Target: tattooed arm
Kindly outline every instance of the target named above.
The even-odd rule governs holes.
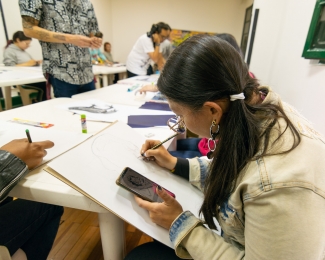
[[[50,31],[39,27],[39,21],[31,17],[27,16],[22,16],[22,21],[24,33],[26,36],[37,39],[44,42],[61,43],[68,43],[84,48],[93,47],[93,40],[90,38],[85,36],[61,33]]]

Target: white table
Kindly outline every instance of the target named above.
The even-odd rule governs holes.
[[[94,91],[87,92],[71,96],[74,99],[84,100],[87,99],[98,99],[105,102],[126,105],[130,105],[139,107],[152,98],[156,94],[153,92],[148,92],[144,94],[135,93],[139,88],[132,91],[128,92],[128,89],[133,85],[121,84],[115,84],[109,86],[94,90]]]
[[[19,183],[15,187],[10,194],[11,196],[47,203],[96,212],[98,213],[104,259],[122,259],[124,255],[124,222],[118,217],[64,183],[54,177],[43,170],[44,167],[40,167],[30,173]],[[81,132],[80,116],[71,114],[71,112],[57,108],[60,105],[71,103],[73,100],[69,98],[56,98],[16,109],[0,112],[0,119],[5,120],[9,120],[15,117],[54,124],[53,128],[73,132]],[[108,123],[87,121],[88,134],[94,134],[110,124]],[[165,132],[163,136],[168,136],[170,133]]]
[[[32,83],[43,82],[47,80],[44,77],[42,72],[41,67],[0,67],[0,86],[2,89],[4,93],[5,105],[6,110],[10,109],[12,108],[11,87],[11,86],[16,85],[28,84]]]
[[[112,75],[117,73],[119,74],[119,78],[122,79],[126,77],[126,67],[124,66],[117,66],[93,65],[93,72],[95,76],[96,80],[96,88],[100,88],[100,86],[99,75],[103,75],[103,86],[105,87],[112,84],[113,80],[112,79]],[[109,76],[109,80],[108,78]]]

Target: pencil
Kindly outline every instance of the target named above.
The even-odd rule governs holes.
[[[25,130],[29,143],[32,143],[31,137],[28,129]]]
[[[156,149],[162,145],[166,142],[178,135],[178,133],[175,133],[175,134],[169,137],[161,142],[157,144],[151,148],[149,149],[154,150]],[[144,156],[145,154],[145,152],[140,155]]]

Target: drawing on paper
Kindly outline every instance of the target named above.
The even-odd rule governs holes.
[[[150,173],[154,172],[157,168],[150,163],[141,162],[139,165],[140,147],[133,143],[114,135],[110,134],[103,134],[96,137],[93,142],[91,146],[92,152],[100,161],[100,162],[107,171],[112,172],[119,174],[122,172],[123,168],[128,166],[128,167],[132,168],[132,165],[137,165],[141,174]],[[125,166],[121,168],[121,158],[125,162]],[[103,173],[98,173],[106,175],[104,176],[106,177],[110,175]],[[139,168],[140,164],[142,166],[140,170]]]

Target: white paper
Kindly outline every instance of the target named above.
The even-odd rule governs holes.
[[[65,152],[93,135],[89,135],[91,134],[74,133],[56,130],[55,128],[43,128],[31,126],[0,120],[0,147],[6,144],[15,139],[27,138],[25,130],[27,129],[29,130],[32,141],[35,142],[47,140],[54,142],[54,147],[47,149],[47,154],[44,158],[42,164],[43,164]]]
[[[122,105],[116,104],[110,104],[99,100],[93,99],[89,99],[87,100],[80,100],[67,104],[59,106],[59,108],[63,109],[79,114],[85,114],[87,119],[87,120],[91,120],[107,122],[113,122],[117,120],[126,123],[128,122],[128,116],[133,115],[169,115],[173,116],[175,112],[169,111],[154,110],[144,109],[140,109],[133,106]],[[70,110],[69,107],[89,107],[93,105],[98,108],[103,108],[107,109],[111,105],[118,111],[106,114],[102,113],[93,113],[85,111],[79,110]]]
[[[140,83],[151,84],[155,84],[156,86],[159,76],[161,75],[157,74],[151,74],[153,75],[145,76],[137,76],[125,79],[119,80],[118,83],[121,84],[127,84]]]
[[[140,154],[140,149],[145,139],[134,130],[125,124],[118,122],[103,131],[49,163],[48,166],[57,172],[119,216],[145,233],[167,245],[172,247],[167,230],[154,224],[149,217],[148,212],[137,205],[131,193],[116,185],[115,181],[125,167],[129,167],[174,193],[184,210],[189,210],[197,216],[202,202],[203,195],[199,190],[190,185],[188,181],[174,175],[167,170],[161,168],[154,162],[146,162],[139,158]]]
[[[19,70],[19,71],[15,69],[14,70],[10,69],[0,68],[0,81],[16,80],[25,79],[30,80],[28,79],[33,79],[38,78],[43,75],[41,73],[37,73],[38,71],[39,70],[35,71],[30,70],[30,71],[22,69]]]

